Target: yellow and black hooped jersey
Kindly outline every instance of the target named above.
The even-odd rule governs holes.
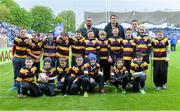
[[[113,36],[109,38],[108,41],[108,48],[110,52],[111,55],[115,55],[123,53],[122,52],[122,42],[123,38],[118,36]]]
[[[64,67],[59,66],[58,65],[57,70],[58,75],[63,75],[61,76],[68,75],[69,75],[71,71],[71,68],[67,66],[63,68]]]
[[[21,38],[23,37],[15,37],[14,41],[15,49],[15,57],[21,58],[25,58],[28,57],[28,52],[26,51],[28,51],[30,39],[27,37]]]
[[[21,68],[20,72],[17,78],[16,79],[17,81],[22,82],[33,82],[34,80],[34,76],[37,74],[35,73],[37,69],[36,67],[33,67],[29,69],[25,67],[23,68]]]
[[[69,50],[70,44],[69,43],[69,39],[65,40],[63,40],[60,38],[58,42],[57,40],[57,48],[56,57],[58,58],[62,57],[66,57],[68,60],[69,54]]]
[[[164,38],[159,39],[157,38],[153,39],[151,44],[152,46],[153,53],[154,57],[154,60],[165,60],[167,55],[167,50],[169,43],[168,44],[168,39],[163,37]]]
[[[29,46],[28,51],[31,51],[31,53],[37,56],[40,56],[42,52],[43,47],[43,43],[42,40],[35,41],[34,39],[30,40],[32,41],[31,45]],[[32,57],[35,61],[37,59],[33,57]]]
[[[100,65],[97,63],[92,66],[92,65],[89,64],[91,63],[86,63],[84,66],[84,74],[87,74],[93,76],[93,75],[97,75],[100,69]]]
[[[72,77],[77,77],[84,74],[84,65],[78,66],[76,65],[72,67],[71,76]]]
[[[77,56],[81,56],[79,55],[84,56],[84,49],[85,51],[84,43],[85,39],[86,38],[82,37],[79,39],[78,39],[75,37],[74,37],[70,39],[70,43],[72,51],[72,57],[75,58]]]
[[[85,58],[87,58],[89,53],[93,53],[93,54],[97,55],[99,48],[98,44],[98,40],[97,39],[93,39],[91,40],[87,39],[84,41],[85,53]]]
[[[49,57],[52,58],[56,58],[56,39],[54,36],[53,40],[49,40],[48,38],[43,42],[43,46],[44,50],[43,54],[43,58]]]
[[[124,39],[122,42],[123,56],[123,60],[132,60],[135,55],[134,56],[135,52],[135,48],[134,41],[133,39]]]
[[[126,73],[128,73],[128,71],[127,71],[125,66],[121,67],[123,68],[117,68],[115,65],[115,68],[114,66],[112,70],[113,76],[118,77],[122,76],[123,75]]]
[[[136,72],[139,72],[144,71],[142,72],[147,73],[148,68],[148,64],[146,62],[142,62],[139,64],[134,61],[132,61],[132,63],[130,65],[130,73],[133,74]]]
[[[136,52],[140,52],[145,56],[149,54],[150,54],[151,50],[151,41],[149,36],[144,35],[142,36],[138,36],[134,38],[134,44],[136,47]]]
[[[40,70],[41,73],[45,73],[48,77],[52,77],[56,76],[56,68],[52,67],[48,68],[50,69],[45,69],[44,67],[41,69]],[[48,83],[54,83],[54,80],[49,80]]]
[[[98,41],[99,51],[99,59],[108,59],[108,40],[100,40]]]

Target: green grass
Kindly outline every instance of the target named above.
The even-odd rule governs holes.
[[[144,110],[148,109],[153,110],[165,110],[170,109],[175,110],[180,109],[180,75],[179,77],[180,69],[179,65],[180,63],[180,43],[177,47],[178,50],[176,52],[172,52],[170,56],[169,70],[168,81],[168,89],[159,91],[158,92],[154,90],[154,86],[151,79],[150,69],[150,65],[149,67],[148,76],[146,82],[146,90],[147,94],[143,95],[129,91],[125,94],[121,94],[120,92],[116,92],[110,87],[106,87],[107,91],[106,94],[102,95],[98,93],[90,94],[88,98],[85,98],[81,96],[70,96],[64,97],[60,94],[55,97],[48,97],[44,96],[36,98],[33,98],[29,97],[20,99],[16,97],[16,92],[9,92],[8,89],[12,86],[13,74],[12,70],[13,68],[11,63],[0,65],[0,110],[51,110],[79,110],[77,109],[86,110],[140,110]]]

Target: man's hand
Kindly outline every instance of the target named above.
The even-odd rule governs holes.
[[[112,63],[113,61],[111,57],[112,56],[109,56],[108,61],[108,62]]]

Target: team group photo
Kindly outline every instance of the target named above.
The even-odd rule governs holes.
[[[0,14],[0,71],[0,110],[176,110],[180,109],[179,105],[179,85],[180,85],[178,73],[179,73],[179,57],[180,25],[179,17],[180,13],[174,0],[172,5],[168,6],[169,0],[151,1],[144,2],[140,0],[135,1],[131,0],[126,1],[122,0],[77,1],[67,0],[56,0],[52,1],[48,0],[31,0],[27,1],[23,0],[0,0],[0,10],[3,14]],[[134,7],[127,9],[131,4],[136,4],[137,2],[141,5],[146,4],[159,4],[158,7]],[[123,4],[121,8],[116,3]],[[175,11],[170,10],[173,6]],[[61,4],[56,6],[54,3]],[[162,11],[156,11],[160,8]]]

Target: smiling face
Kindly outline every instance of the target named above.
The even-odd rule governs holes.
[[[78,32],[78,34],[77,32],[75,37],[78,39],[80,39],[82,35],[80,35],[82,34]]]
[[[113,28],[112,33],[114,35],[118,35],[119,31],[119,29],[117,28]]]
[[[144,57],[137,57],[136,60],[137,63],[140,64],[142,62],[143,58]]]
[[[134,21],[131,22],[131,26],[133,30],[137,30],[138,26],[138,22],[134,20]]]
[[[31,59],[29,60],[25,60],[25,64],[28,69],[30,69],[31,68],[33,64],[33,60]]]
[[[53,33],[48,33],[47,37],[48,37],[49,40],[53,40]]]
[[[60,66],[64,68],[65,67],[67,66],[67,59],[65,58],[60,58],[59,61]]]
[[[116,64],[117,68],[119,68],[119,69],[123,67],[124,62],[122,60],[118,60]]]
[[[49,69],[51,67],[51,63],[49,62],[45,62],[44,64],[44,68],[47,69]]]
[[[162,32],[158,32],[157,34],[157,38],[160,39],[163,37],[163,33]]]
[[[26,37],[26,29],[21,29],[20,31],[20,35],[22,38]]]
[[[88,36],[87,34],[88,38],[89,39],[93,39],[94,37],[94,32],[88,32]]]
[[[83,57],[80,57],[76,59],[76,62],[78,66],[81,66],[83,63]]]
[[[106,38],[106,34],[102,34],[99,36],[100,40],[105,40]]]
[[[139,27],[139,33],[142,34],[140,35],[145,34],[146,30],[146,28],[142,25],[140,26]]]
[[[132,31],[131,30],[127,30],[126,33],[126,37],[127,39],[131,39],[132,37]]]
[[[96,60],[95,59],[91,59],[90,61],[90,65],[93,66],[96,62]]]

